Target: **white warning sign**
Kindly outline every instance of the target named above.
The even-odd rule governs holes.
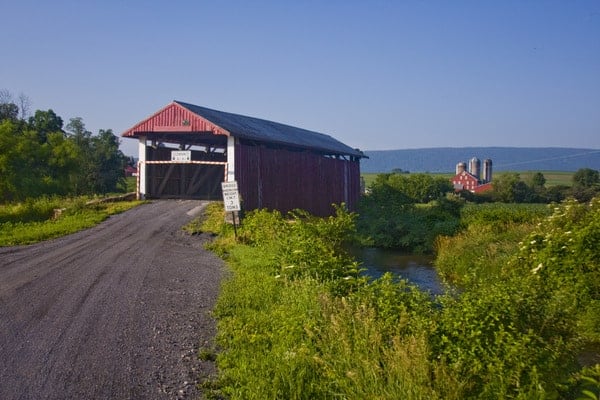
[[[238,190],[237,181],[231,182],[222,182],[222,191],[223,195],[224,207],[226,212],[240,211],[241,209]]]

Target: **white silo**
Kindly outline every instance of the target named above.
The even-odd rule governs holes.
[[[490,159],[485,159],[483,162],[483,174],[482,178],[484,182],[491,182],[492,180],[492,160]]]
[[[481,163],[479,159],[477,157],[473,157],[470,161],[469,166],[469,172],[476,177],[479,178],[480,176]]]

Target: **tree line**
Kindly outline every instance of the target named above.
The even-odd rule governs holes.
[[[546,186],[546,179],[542,172],[536,172],[528,179],[522,179],[519,173],[513,172],[506,172],[498,175],[492,182],[492,186],[493,190],[477,195],[471,195],[465,191],[462,195],[466,198],[478,202],[528,203],[543,203],[560,202],[569,198],[574,198],[580,202],[587,202],[600,193],[600,171],[589,168],[581,168],[574,173],[570,186],[564,185],[560,185]]]
[[[49,195],[82,195],[101,194],[117,191],[124,186],[124,168],[128,159],[119,149],[119,140],[110,129],[100,129],[96,135],[87,130],[81,117],[71,118],[65,126],[63,119],[52,110],[36,110],[32,115],[28,115],[30,102],[26,96],[20,95],[16,101],[7,90],[0,90],[0,202],[21,201],[25,199]]]

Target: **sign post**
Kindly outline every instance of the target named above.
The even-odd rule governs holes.
[[[235,212],[239,212],[241,209],[237,181],[233,181],[229,182],[222,182],[222,189],[225,212],[232,212],[232,217],[235,237],[237,238],[237,231],[235,219]]]

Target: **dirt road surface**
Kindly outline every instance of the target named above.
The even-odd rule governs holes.
[[[0,399],[163,399],[196,398],[200,395],[195,383],[216,372],[213,363],[200,361],[197,356],[199,347],[210,346],[215,333],[215,325],[210,313],[214,305],[223,271],[222,261],[203,249],[203,237],[187,235],[179,228],[201,210],[203,202],[173,200],[152,202],[112,217],[97,227],[62,238],[31,246],[0,248]]]

